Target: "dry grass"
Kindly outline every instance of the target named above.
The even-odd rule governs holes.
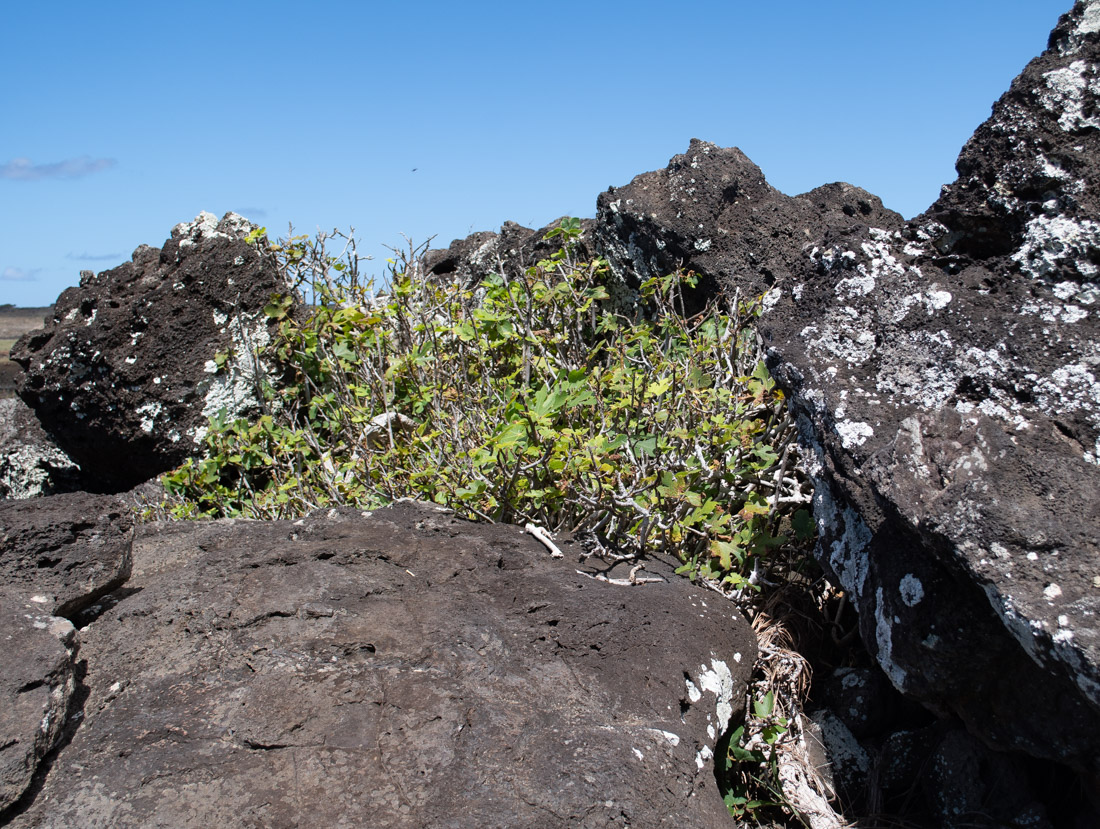
[[[8,306],[0,306],[0,351],[6,352],[9,346],[3,345],[9,341],[13,341],[27,332],[42,327],[44,319],[52,309],[48,307],[21,308]]]

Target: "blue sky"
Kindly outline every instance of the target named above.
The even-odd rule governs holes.
[[[599,192],[664,165],[694,137],[740,148],[761,167],[771,184],[792,195],[838,179],[867,188],[907,217],[923,211],[953,177],[957,151],[1030,58],[1044,50],[1049,31],[1072,0],[816,0],[696,2],[390,2],[63,2],[4,2],[0,57],[0,304],[48,305],[86,269],[100,271],[122,263],[141,242],[160,246],[173,225],[205,211],[242,213],[275,235],[354,226],[363,251],[376,256],[367,271],[383,274],[387,246],[436,237],[433,247],[510,220],[538,227],[563,214],[592,216]]]

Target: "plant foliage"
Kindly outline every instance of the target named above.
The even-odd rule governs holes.
[[[566,220],[548,235],[564,242],[561,251],[519,274],[494,273],[471,285],[424,275],[419,248],[396,257],[384,294],[361,282],[352,241],[338,257],[324,251],[335,236],[297,237],[271,248],[291,280],[314,300],[305,313],[290,295],[273,297],[266,310],[280,330],[267,356],[279,379],[265,390],[268,412],[253,421],[215,419],[206,437],[205,455],[165,476],[176,516],[293,517],[327,506],[347,505],[370,509],[404,496],[433,501],[466,516],[586,533],[596,545],[624,556],[659,550],[679,557],[684,571],[748,591],[760,585],[788,551],[811,535],[806,495],[795,469],[794,430],[780,392],[760,360],[751,323],[760,301],[723,297],[692,318],[684,314],[683,292],[696,284],[690,272],[649,280],[632,293],[615,286],[603,261],[577,262],[571,252],[580,222]]]

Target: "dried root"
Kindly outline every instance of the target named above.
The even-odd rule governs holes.
[[[790,629],[793,620],[790,608],[778,609],[780,601],[771,601],[768,609],[759,611],[753,619],[753,628],[758,640],[759,654],[752,682],[747,693],[745,726],[737,736],[739,745],[731,749],[731,757],[737,757],[741,788],[756,795],[748,804],[757,803],[762,807],[770,803],[781,808],[792,817],[811,829],[848,829],[852,826],[834,807],[837,799],[826,769],[818,768],[808,741],[814,739],[807,731],[803,710],[811,685],[811,670],[807,659],[795,650],[795,638]]]

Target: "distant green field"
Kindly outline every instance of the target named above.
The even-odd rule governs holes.
[[[0,358],[7,359],[9,351],[17,339],[4,339],[0,338]]]

